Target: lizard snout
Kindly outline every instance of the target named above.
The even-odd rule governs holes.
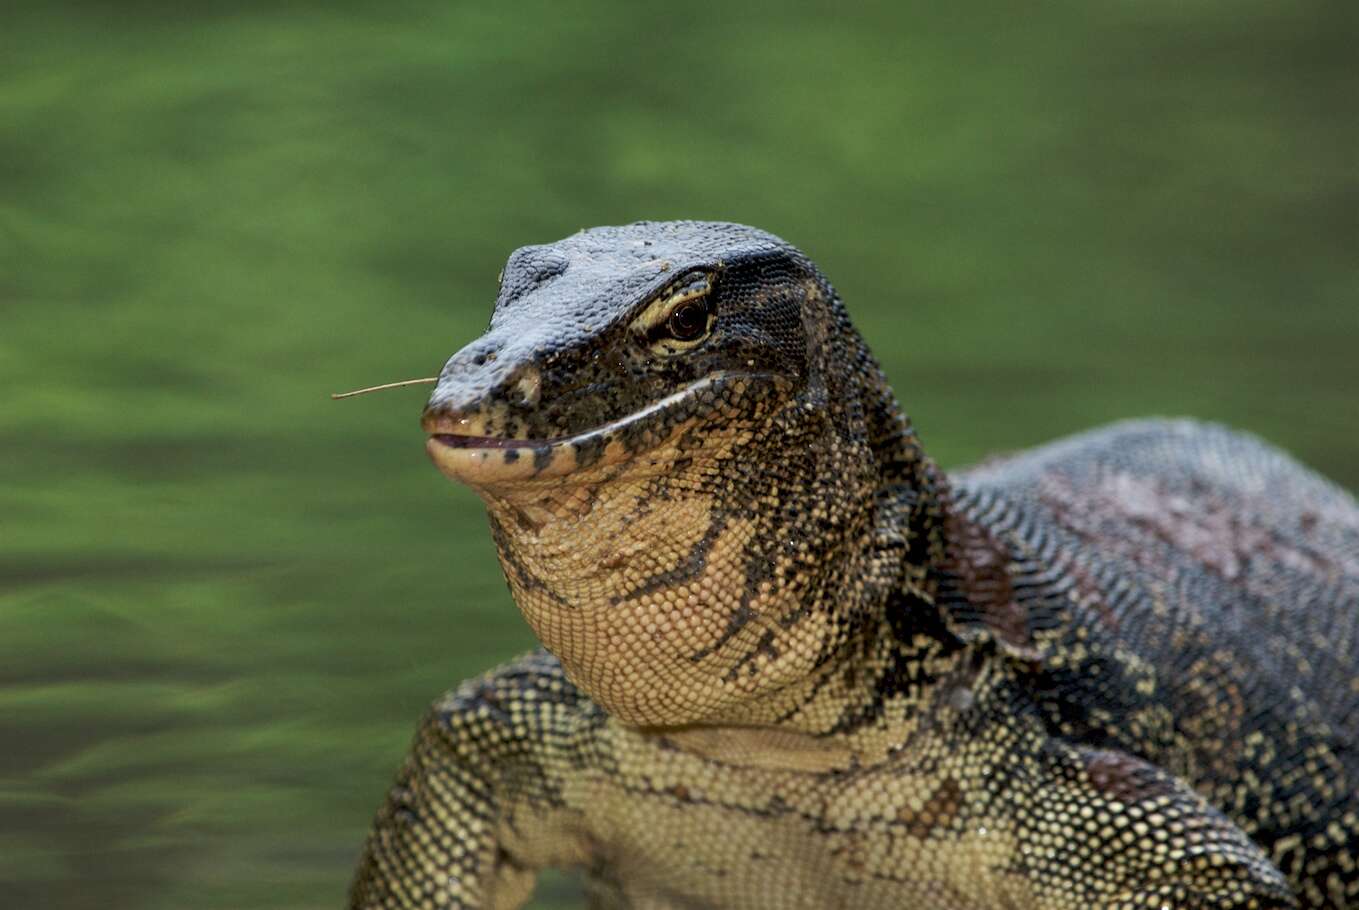
[[[427,404],[422,417],[422,425],[426,432],[473,436],[522,438],[532,411],[541,399],[542,374],[538,366],[529,358],[515,355],[514,351],[493,338],[485,337],[470,344],[452,357],[441,372],[438,383]]]

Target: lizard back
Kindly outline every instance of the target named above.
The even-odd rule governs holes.
[[[1318,904],[1340,856],[1359,856],[1359,667],[1359,507],[1348,493],[1252,436],[1190,421],[1147,420],[1117,424],[952,475],[954,494],[961,509],[1008,543],[1018,578],[1013,589],[1025,623],[1019,637],[1040,654],[1033,680],[1035,698],[1057,733],[1095,747],[1117,747],[1156,763],[1184,778],[1270,852],[1274,861]]]

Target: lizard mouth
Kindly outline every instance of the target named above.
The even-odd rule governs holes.
[[[561,477],[586,468],[604,467],[627,461],[679,437],[684,431],[719,411],[728,414],[751,414],[764,409],[760,403],[782,398],[790,383],[774,374],[725,372],[709,375],[627,416],[574,435],[533,439],[520,439],[477,434],[486,424],[478,414],[428,412],[421,423],[428,435],[426,450],[440,471],[449,478],[473,486],[492,486]]]

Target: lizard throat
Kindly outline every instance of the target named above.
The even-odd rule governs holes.
[[[818,734],[835,725],[840,711],[812,705],[802,683],[878,616],[887,585],[896,581],[898,554],[874,546],[872,495],[877,473],[865,448],[839,442],[819,411],[795,407],[759,421],[759,428],[720,428],[678,435],[598,481],[587,470],[566,480],[479,489],[490,513],[493,537],[515,601],[542,643],[559,659],[568,677],[621,722],[658,728],[696,723],[775,724]],[[758,474],[743,468],[751,463],[765,466]]]

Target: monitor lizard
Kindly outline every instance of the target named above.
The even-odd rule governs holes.
[[[373,827],[350,894],[354,908],[521,907],[545,866],[582,868],[591,906],[647,908],[1190,908],[1359,907],[1359,508],[1349,494],[1253,437],[1193,421],[1130,421],[945,475],[928,456],[833,288],[804,254],[771,234],[730,223],[668,222],[597,228],[510,255],[487,332],[448,360],[422,418],[429,453],[443,473],[480,493],[510,592],[544,648],[466,682],[434,703]]]

